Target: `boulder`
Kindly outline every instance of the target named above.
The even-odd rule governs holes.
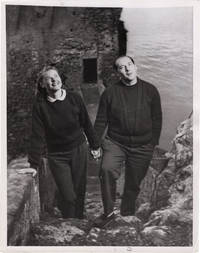
[[[86,228],[85,224],[86,224],[85,220],[81,221],[74,219],[66,219],[66,220],[61,218],[59,219],[52,219],[52,218],[45,221],[40,222],[40,224],[36,225],[32,231],[32,236],[30,241],[28,245],[53,246],[69,246],[75,237],[81,237],[85,235],[85,232],[83,228]]]
[[[169,244],[169,235],[172,233],[167,226],[149,226],[151,227],[146,227],[141,233],[142,236],[144,240],[145,240],[147,245],[152,246],[168,246]]]
[[[143,221],[143,222],[147,221],[147,220],[150,215],[152,211],[151,207],[151,203],[147,202],[142,204],[141,204],[137,210],[135,214],[136,216],[137,217]]]
[[[99,229],[96,228],[92,229],[86,238],[85,243],[82,245],[102,246],[140,246],[143,244],[142,243],[135,228],[133,227],[123,225],[115,228]]]

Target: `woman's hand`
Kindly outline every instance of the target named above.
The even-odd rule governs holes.
[[[37,173],[37,170],[33,168],[22,168],[24,169],[19,169],[15,170],[18,172],[16,173],[23,174],[32,174],[33,177],[35,177]]]
[[[10,165],[10,168],[15,169],[17,173],[22,174],[30,174],[34,177],[36,176],[37,172],[38,171],[34,168],[31,168],[31,166],[29,162],[28,161],[27,157],[23,157],[25,158],[19,158],[12,161]]]

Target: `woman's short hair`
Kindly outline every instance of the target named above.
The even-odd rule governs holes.
[[[116,62],[119,58],[128,57],[133,63],[134,65],[135,63],[134,59],[130,56],[126,55],[122,55],[118,57],[115,61],[113,65],[114,69],[117,70],[117,67]]]
[[[47,65],[48,66],[44,66],[42,70],[38,73],[37,82],[37,89],[38,93],[44,97],[48,96],[47,95],[47,93],[46,89],[41,86],[43,79],[44,74],[48,71],[50,70],[54,70],[59,74],[58,70],[55,66]]]

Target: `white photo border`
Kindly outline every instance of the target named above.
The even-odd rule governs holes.
[[[115,0],[111,1],[103,0],[59,0],[53,0],[49,1],[45,0],[9,0],[5,1],[1,1],[1,88],[0,98],[1,114],[1,151],[0,190],[0,197],[1,201],[0,208],[0,252],[12,253],[16,252],[23,253],[27,252],[38,253],[42,253],[46,252],[50,253],[69,252],[83,253],[84,252],[90,253],[105,252],[121,253],[126,252],[138,252],[143,253],[150,252],[154,253],[158,252],[169,253],[177,252],[184,253],[199,252],[199,242],[198,238],[199,234],[199,177],[200,159],[198,154],[200,154],[200,134],[199,125],[200,121],[199,117],[200,109],[200,47],[200,0],[193,1],[187,0],[183,1],[179,0],[170,1],[164,0],[157,1],[149,0],[139,0],[133,1],[129,0],[123,1]],[[5,7],[7,4],[16,5],[30,5],[51,6],[74,7],[110,7],[135,8],[180,7],[193,7],[193,68],[193,97],[194,119],[194,159],[194,173],[193,180],[194,184],[193,189],[194,208],[193,219],[193,247],[113,247],[72,247],[74,246],[66,247],[53,247],[55,246],[47,247],[11,246],[7,246],[7,193],[7,170],[6,172],[7,164],[6,154],[7,146],[7,132],[6,123],[7,119],[6,114],[6,62],[6,40],[5,17]]]

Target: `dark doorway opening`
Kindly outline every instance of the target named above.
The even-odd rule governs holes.
[[[83,59],[83,81],[86,83],[96,83],[97,81],[97,59],[95,58],[90,58],[86,59]]]

